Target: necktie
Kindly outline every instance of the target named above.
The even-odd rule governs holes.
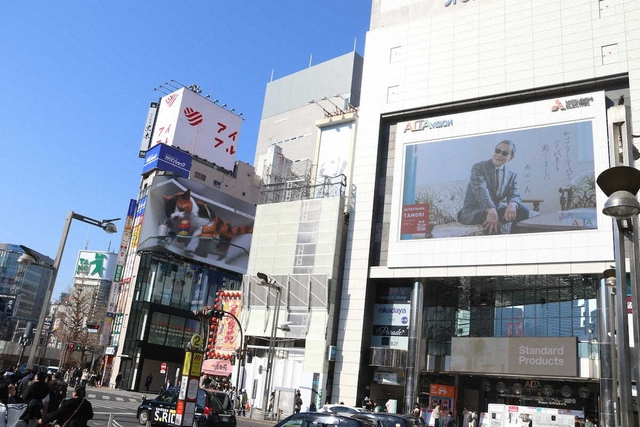
[[[498,168],[495,170],[496,174],[496,191],[499,192],[501,184],[500,179],[500,169]]]

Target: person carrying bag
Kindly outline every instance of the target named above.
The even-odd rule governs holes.
[[[94,414],[91,403],[86,398],[86,389],[82,386],[77,386],[73,392],[73,398],[63,401],[58,409],[47,414],[37,421],[39,425],[49,424],[53,423],[54,427],[87,427],[88,421],[92,419]]]

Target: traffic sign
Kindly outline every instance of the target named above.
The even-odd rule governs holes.
[[[191,338],[190,342],[194,349],[200,349],[203,343],[203,339],[201,335],[197,334],[194,334]]]
[[[165,374],[167,369],[167,364],[163,362],[161,365],[160,369],[160,373],[163,374]]]

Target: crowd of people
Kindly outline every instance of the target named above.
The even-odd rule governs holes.
[[[71,384],[67,382],[61,373],[49,374],[31,369],[23,372],[10,368],[0,372],[0,404],[24,404],[24,410],[20,416],[20,420],[27,422],[35,420],[42,425],[51,425],[55,424],[65,427],[86,427],[88,421],[94,417],[91,403],[86,398],[86,385],[81,378],[78,384]],[[69,385],[73,387],[71,398],[67,398]]]
[[[102,386],[102,374],[94,371],[90,371],[86,368],[76,367],[76,368],[67,370],[64,375],[64,380],[69,384],[75,387],[79,385],[85,386],[100,387]]]

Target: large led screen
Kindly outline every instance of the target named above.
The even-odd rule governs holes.
[[[559,246],[548,240],[532,240],[532,236],[541,234],[602,236],[602,247],[608,246],[606,232],[610,230],[610,221],[604,221],[597,205],[596,175],[609,166],[608,153],[605,97],[603,91],[409,121],[397,124],[394,169],[393,195],[389,239],[390,265],[397,266],[446,262],[450,265],[504,263],[507,258],[520,262],[560,261],[556,253],[523,252]],[[503,244],[492,246],[491,259],[486,255],[480,259],[474,254],[488,248],[498,237],[505,238],[523,251],[509,252]],[[587,252],[569,254],[565,259],[586,260],[603,259],[594,252]],[[424,254],[430,250],[447,253],[446,260],[425,259]],[[430,241],[442,241],[437,246],[419,245]],[[453,252],[465,254],[463,259],[450,256]],[[451,246],[454,241],[466,242]]]
[[[162,252],[167,251],[214,266],[220,267],[239,273],[246,273],[255,213],[255,205],[244,202],[205,185],[185,179],[159,176],[154,179],[148,195],[142,228],[137,249]]]
[[[489,114],[486,126],[478,126],[478,120],[488,112],[476,114],[475,118],[469,113],[437,121],[424,120],[404,123],[398,130],[399,135],[421,131],[427,136],[429,129],[462,126],[461,135],[444,139],[416,141],[403,146],[404,160],[401,215],[400,222],[400,240],[475,236],[484,235],[589,230],[597,229],[596,193],[594,159],[594,118],[571,120],[558,106],[567,109],[560,101],[555,102],[550,100],[513,107],[502,107]],[[577,98],[576,109],[592,110],[601,103],[591,94]],[[546,108],[549,112],[543,116],[559,120],[557,124],[549,120],[536,124],[535,111]],[[465,134],[464,129],[470,117],[479,132]]]

